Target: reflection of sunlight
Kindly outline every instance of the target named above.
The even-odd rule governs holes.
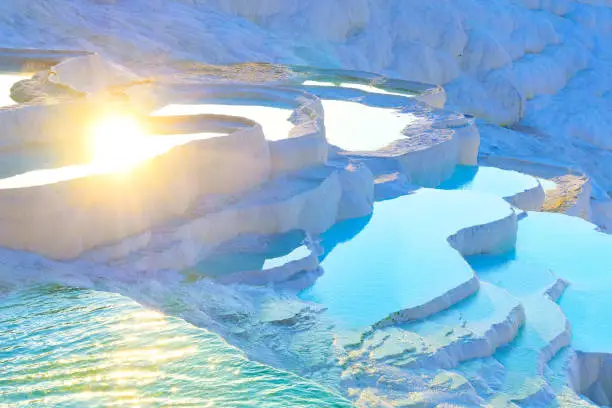
[[[92,126],[90,133],[93,164],[96,166],[104,167],[115,170],[125,170],[134,166],[148,157],[150,149],[147,148],[147,142],[145,133],[139,123],[135,118],[128,116],[112,116],[103,119]]]
[[[0,180],[0,189],[32,187],[86,177],[91,175],[121,172],[126,172],[145,161],[168,152],[175,147],[183,145],[193,141],[207,139],[226,135],[228,133],[212,132],[206,132],[182,134],[151,135],[146,133],[137,118],[127,115],[112,115],[99,120],[90,127],[88,133],[91,162],[86,164],[70,165],[58,168],[34,170]]]
[[[89,137],[91,138],[92,160],[93,173],[103,173],[129,170],[140,163],[144,161],[167,152],[173,148],[195,140],[200,140],[221,135],[221,133],[210,132],[182,134],[152,135],[145,133],[137,118],[130,116],[121,116],[117,115],[105,118],[92,126]]]

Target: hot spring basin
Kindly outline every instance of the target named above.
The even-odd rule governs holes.
[[[612,236],[597,231],[595,226],[579,218],[549,213],[529,213],[528,217],[520,221],[519,226],[516,253],[512,258],[499,259],[498,268],[531,268],[535,265],[547,269],[570,284],[561,298],[559,304],[572,325],[573,333],[572,346],[579,350],[594,352],[612,352],[612,323],[605,312],[612,307],[609,292],[612,288]]]
[[[351,101],[322,100],[325,113],[326,136],[329,143],[348,151],[374,151],[386,146],[395,141],[402,138],[402,130],[415,120],[415,116],[410,113],[405,113],[398,109],[374,107]]]
[[[464,192],[421,189],[414,193],[392,200],[376,203],[370,220],[364,219],[349,220],[336,225],[322,235],[322,244],[326,252],[321,265],[325,272],[313,286],[299,294],[302,299],[319,303],[328,308],[328,313],[341,326],[356,328],[376,324],[391,315],[408,309],[412,310],[427,309],[437,302],[445,303],[446,307],[458,300],[451,295],[444,299],[444,295],[454,290],[471,286],[475,278],[472,270],[459,252],[449,245],[448,238],[460,230],[496,223],[498,227],[491,228],[487,235],[490,244],[498,247],[478,248],[492,251],[505,249],[513,244],[515,215],[510,206],[499,198],[489,195]],[[477,249],[481,243],[468,240],[463,242],[467,251]],[[463,293],[463,298],[477,289],[477,285]]]

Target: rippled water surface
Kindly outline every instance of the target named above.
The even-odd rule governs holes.
[[[124,297],[108,293],[52,286],[8,292],[0,297],[0,405],[46,407],[103,407],[154,406],[233,407],[244,406],[277,407],[313,407],[350,406],[348,402],[334,393],[298,376],[250,361],[240,352],[209,331],[196,328],[177,318],[171,318],[147,309]]]

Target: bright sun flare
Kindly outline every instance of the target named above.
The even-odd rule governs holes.
[[[137,120],[133,117],[125,115],[118,115],[105,118],[94,125],[91,130],[91,146],[93,158],[93,164],[102,168],[115,171],[126,170],[131,168],[148,157],[147,138],[145,133]]]

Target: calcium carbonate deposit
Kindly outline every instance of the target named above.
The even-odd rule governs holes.
[[[612,307],[612,199],[612,78],[611,74],[612,2],[604,0],[308,0],[58,0],[0,1],[0,128],[0,406],[17,407],[244,407],[587,407],[612,405],[612,328],[608,314]]]

